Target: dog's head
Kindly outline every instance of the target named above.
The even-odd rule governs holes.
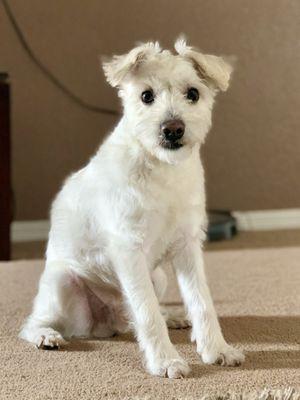
[[[108,82],[119,89],[119,94],[122,99],[125,113],[125,117],[132,129],[131,133],[153,155],[159,159],[171,163],[177,163],[190,155],[193,147],[203,141],[211,125],[211,115],[214,98],[219,90],[225,91],[228,87],[232,67],[220,57],[205,55],[186,45],[185,39],[179,38],[175,44],[176,55],[167,50],[161,50],[159,44],[151,42],[138,46],[125,55],[115,56],[109,61],[103,63],[104,72]]]

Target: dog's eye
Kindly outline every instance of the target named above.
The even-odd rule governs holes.
[[[148,104],[152,103],[154,100],[154,95],[152,90],[147,90],[142,93],[141,98],[143,103]]]
[[[186,94],[186,97],[190,102],[195,103],[199,100],[199,91],[195,88],[189,88]]]

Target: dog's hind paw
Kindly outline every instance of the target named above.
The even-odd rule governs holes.
[[[53,350],[58,349],[63,345],[67,343],[60,333],[56,331],[51,328],[38,328],[37,331],[33,333],[31,331],[30,337],[28,337],[28,332],[26,339],[33,343],[38,349],[49,350]]]
[[[38,342],[37,342],[36,346],[38,349],[49,350],[50,350],[58,349],[67,342],[64,339],[61,335],[61,334],[53,330],[52,332],[46,333],[41,335]]]
[[[173,329],[182,329],[191,327],[191,322],[189,321],[183,308],[163,307],[161,309],[162,314],[164,317],[168,328]]]

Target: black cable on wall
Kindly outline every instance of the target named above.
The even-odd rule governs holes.
[[[111,115],[119,115],[118,111],[94,105],[87,102],[75,94],[50,71],[47,66],[45,66],[35,54],[28,43],[7,1],[6,0],[2,0],[3,5],[7,16],[14,31],[18,38],[20,43],[27,54],[31,60],[35,65],[46,77],[55,86],[63,93],[79,106],[92,112]]]

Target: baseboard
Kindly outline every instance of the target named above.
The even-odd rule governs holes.
[[[300,229],[300,209],[298,208],[296,209],[265,210],[253,211],[240,211],[232,212],[237,221],[238,230],[243,231],[260,231],[269,230],[292,229]]]
[[[31,221],[14,221],[11,226],[11,236],[12,242],[17,242],[38,241],[42,241],[47,240],[49,231],[50,225],[48,220],[35,220]]]
[[[233,214],[237,221],[238,230],[243,231],[256,231],[269,230],[292,229],[300,229],[300,208],[298,209],[264,210],[258,211],[235,211]],[[34,221],[16,221],[12,223],[11,234],[13,242],[34,241],[38,241],[47,240],[49,229],[49,220],[36,220]]]

